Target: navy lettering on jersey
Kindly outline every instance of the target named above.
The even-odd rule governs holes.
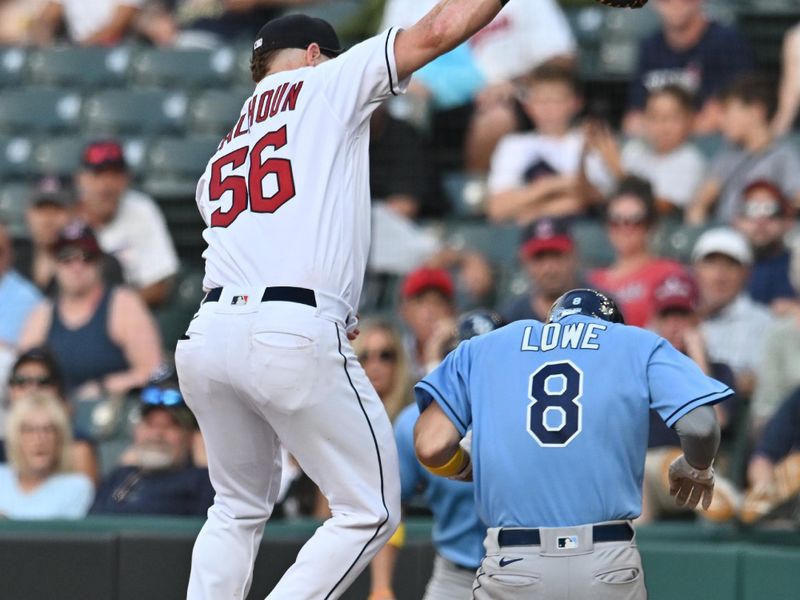
[[[573,363],[567,360],[544,364],[531,375],[529,385],[529,403],[527,430],[541,447],[563,447],[570,443],[582,430],[582,406],[579,401],[583,393],[583,372]]]

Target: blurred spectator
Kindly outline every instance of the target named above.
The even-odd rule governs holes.
[[[59,233],[70,221],[75,199],[69,184],[54,176],[46,176],[40,180],[30,198],[26,213],[26,219],[30,241],[17,249],[15,260],[19,272],[32,281],[43,293],[52,298],[56,292],[55,272],[56,268],[56,260],[53,249]],[[101,258],[104,281],[109,284],[118,284],[122,282],[122,271],[118,261],[105,253]]]
[[[9,368],[15,357],[16,351],[23,326],[41,299],[41,295],[34,285],[12,268],[14,260],[11,239],[5,223],[0,222],[0,305],[4,311],[0,320],[0,381],[4,381]]]
[[[743,202],[735,223],[737,228],[748,240],[754,253],[755,260],[751,269],[748,292],[753,300],[769,306],[778,301],[790,301],[796,304],[797,294],[789,279],[790,253],[784,239],[794,225],[794,211],[792,205],[783,195],[778,187],[766,180],[760,180],[749,184],[743,193]]]
[[[55,398],[61,402],[68,416],[72,418],[73,406],[66,397],[63,377],[53,354],[45,348],[32,348],[19,356],[13,366],[8,381],[8,403],[11,408],[20,399],[35,393],[42,393]],[[96,449],[88,433],[84,431],[73,430],[71,448],[71,463],[75,471],[84,474],[94,482],[98,476],[98,463]],[[6,456],[5,445],[0,439],[0,462],[4,462]]]
[[[96,397],[105,394],[124,394],[134,388],[142,386],[162,361],[159,335],[154,321],[138,294],[124,288],[107,286],[102,282],[98,260],[100,253],[98,242],[88,227],[76,220],[63,230],[56,244],[58,292],[54,300],[41,303],[26,322],[20,345],[24,349],[46,344],[53,352],[63,372],[68,393],[83,397]]]
[[[782,317],[768,330],[760,334],[763,339],[763,348],[758,366],[758,377],[750,406],[751,428],[757,439],[766,422],[775,414],[781,404],[795,389],[800,388],[800,330],[800,315],[796,312]]]
[[[26,45],[30,40],[30,35],[34,22],[38,17],[49,0],[5,0],[0,3],[0,45]]]
[[[694,224],[703,223],[713,215],[714,220],[731,223],[741,207],[743,190],[751,182],[760,179],[771,181],[794,203],[800,203],[800,156],[796,148],[788,141],[776,140],[770,127],[776,108],[777,98],[773,83],[759,75],[746,75],[737,79],[721,94],[722,108],[722,133],[731,146],[715,156],[710,166],[709,173],[686,213],[687,222]]]
[[[753,260],[752,252],[745,238],[737,231],[727,228],[717,228],[705,232],[697,241],[691,254],[700,291],[700,311],[703,318],[701,329],[705,338],[709,355],[713,361],[727,363],[732,369],[736,377],[736,389],[743,395],[749,397],[753,390],[764,345],[764,334],[775,321],[768,309],[756,303],[747,295],[746,287]]]
[[[677,262],[652,256],[649,249],[653,229],[657,222],[656,203],[650,183],[635,177],[626,177],[608,201],[605,219],[607,234],[615,252],[615,259],[611,267],[595,270],[589,274],[588,279],[592,286],[604,290],[613,296],[619,304],[627,324],[642,327],[646,326],[653,314],[654,301],[653,294],[656,286],[670,274],[679,274],[686,270]]]
[[[69,41],[83,46],[96,45],[112,45],[120,43],[127,34],[131,31],[144,0],[50,0],[32,25],[31,37],[35,44],[42,46],[52,45],[62,27],[66,28]]]
[[[715,95],[735,76],[752,69],[753,57],[749,44],[737,31],[710,20],[704,12],[704,0],[655,0],[654,5],[661,19],[662,29],[641,41],[637,68],[630,85],[628,102],[629,106],[624,128],[628,135],[639,135],[643,129],[642,114],[648,93],[657,88],[670,84],[680,85],[699,99],[700,109],[695,120],[695,131],[700,134],[715,131],[719,126],[719,108]]]
[[[400,314],[410,334],[406,341],[406,346],[412,375],[416,380],[428,372],[428,366],[434,363],[438,364],[437,356],[442,342],[453,334],[455,309],[454,296],[455,291],[453,282],[448,272],[442,269],[423,267],[410,273],[402,283]]]
[[[388,416],[392,422],[402,409],[412,402],[412,381],[405,350],[400,335],[391,323],[384,321],[371,321],[367,320],[360,325],[360,336],[353,341],[353,348],[367,376],[384,405]]]
[[[800,108],[800,25],[797,25],[786,33],[783,46],[782,71],[778,111],[773,122],[773,130],[778,135],[788,132],[793,126]]]
[[[583,190],[579,189],[577,178],[582,168],[585,138],[581,131],[573,128],[572,124],[582,105],[578,83],[572,70],[550,63],[537,68],[530,76],[523,101],[524,109],[535,125],[536,132],[509,134],[500,141],[492,158],[488,184],[490,194],[487,207],[488,216],[495,221],[515,220],[519,223],[529,222],[541,216],[581,214],[586,208]],[[608,192],[614,182],[602,160],[595,152],[586,157],[586,179],[602,193]]]
[[[567,291],[581,286],[574,242],[564,221],[551,218],[543,218],[526,226],[522,233],[519,257],[529,281],[529,291],[513,299],[500,311],[504,321],[509,322],[526,319],[545,321],[554,302]]]
[[[83,474],[70,472],[70,450],[72,436],[67,416],[62,403],[51,394],[40,392],[18,399],[13,405],[6,428],[9,461],[9,465],[0,465],[0,516],[16,519],[75,519],[83,517],[91,504],[94,492],[92,482]]]
[[[683,210],[695,195],[705,173],[706,161],[702,153],[690,140],[693,119],[695,112],[692,96],[682,87],[675,85],[668,85],[650,92],[645,106],[642,138],[630,140],[623,148],[621,156],[621,171],[649,180],[654,189],[659,213],[668,214]]]
[[[177,386],[171,382],[147,387],[141,393],[141,417],[134,430],[133,447],[123,455],[121,464],[103,481],[91,510],[92,514],[119,514],[204,515],[213,502],[214,491],[210,483],[207,469],[194,466],[191,460],[192,444],[196,423]]]
[[[163,215],[154,201],[140,192],[130,189],[130,178],[121,145],[115,141],[98,141],[87,144],[82,156],[82,168],[76,178],[79,196],[77,214],[95,230],[102,250],[114,256],[122,265],[126,282],[139,291],[146,303],[151,306],[161,304],[168,298],[174,277],[179,267],[178,257]]]
[[[722,382],[730,387],[734,387],[734,374],[726,364],[713,362],[709,359],[704,338],[700,328],[700,318],[698,312],[699,294],[696,282],[688,273],[670,274],[654,290],[654,314],[649,328],[670,342],[675,348],[695,361],[704,373]],[[682,452],[678,435],[666,425],[656,411],[651,410],[648,449],[645,465],[642,514],[638,522],[643,523],[658,519],[664,516],[689,511],[676,506],[674,499],[669,493],[669,484],[666,476],[669,464]],[[715,407],[723,431],[729,426],[736,401],[734,396]]]
[[[297,6],[309,3],[313,0],[149,0],[139,25],[139,30],[156,45],[190,48],[213,49],[241,38],[250,43],[260,28],[279,13],[279,8]]]

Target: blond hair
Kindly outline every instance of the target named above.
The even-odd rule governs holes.
[[[390,391],[385,397],[381,398],[388,416],[392,422],[404,407],[410,404],[413,398],[408,358],[402,343],[401,337],[396,327],[388,321],[382,320],[365,320],[360,326],[360,335],[353,343],[353,348],[357,355],[364,349],[364,341],[370,332],[381,331],[389,337],[392,349],[396,355],[393,379]]]
[[[25,467],[21,449],[21,431],[26,419],[32,414],[39,411],[45,411],[56,430],[57,440],[57,450],[53,468],[54,473],[71,471],[71,451],[73,438],[70,423],[65,407],[55,394],[44,392],[34,392],[15,401],[12,406],[6,424],[6,433],[8,462],[15,471],[19,472]]]

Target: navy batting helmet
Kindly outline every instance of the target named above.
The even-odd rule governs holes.
[[[478,335],[486,334],[503,326],[503,320],[499,314],[494,311],[486,309],[476,309],[462,315],[458,320],[456,326],[458,340],[463,341]]]
[[[593,289],[574,289],[561,296],[551,307],[547,323],[556,322],[569,315],[579,314],[599,318],[614,323],[624,324],[624,319],[621,311],[615,302],[603,293]]]

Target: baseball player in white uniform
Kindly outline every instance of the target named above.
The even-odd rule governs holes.
[[[466,40],[494,18],[503,6],[501,0],[442,0],[429,14],[405,31],[393,28],[342,53],[334,29],[324,21],[300,15],[283,17],[265,24],[254,43],[252,71],[257,84],[230,133],[221,142],[197,186],[197,203],[205,223],[206,296],[175,353],[183,397],[196,415],[204,436],[216,498],[194,548],[188,596],[191,600],[244,599],[250,587],[254,559],[279,488],[282,443],[327,497],[332,514],[301,550],[295,562],[267,598],[278,600],[338,599],[397,528],[400,516],[400,490],[397,457],[391,426],[380,401],[355,357],[348,339],[356,334],[356,316],[370,242],[368,149],[370,113],[384,100],[405,91],[411,73]]]

